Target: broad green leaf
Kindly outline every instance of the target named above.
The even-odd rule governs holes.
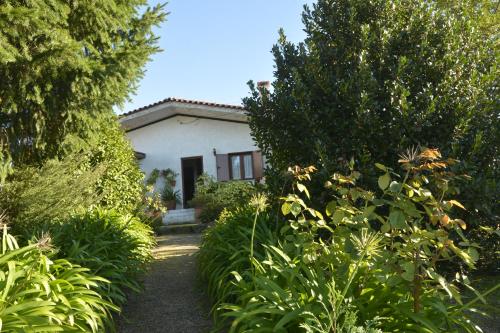
[[[367,206],[367,207],[363,209],[363,215],[368,218],[370,219],[371,218],[373,213],[374,213],[376,207],[374,206]]]
[[[287,202],[286,202],[282,204],[281,209],[283,215],[286,216],[291,212],[291,208],[289,203]]]
[[[396,181],[392,181],[390,184],[389,189],[392,192],[398,192],[400,191],[402,187],[401,183],[400,183]]]
[[[401,210],[395,209],[394,208],[389,215],[388,219],[392,227],[395,228],[402,229],[406,227],[405,219],[405,215],[404,214]]]
[[[290,207],[290,210],[292,214],[296,217],[301,213],[302,209],[301,205],[299,203],[295,202],[293,202]]]
[[[477,250],[473,247],[468,247],[467,251],[470,256],[475,263],[478,259],[479,261],[479,254]]]
[[[337,206],[336,202],[335,201],[331,201],[327,204],[326,211],[326,215],[328,216],[332,216],[334,213]]]
[[[405,262],[400,266],[402,267],[404,271],[401,275],[405,280],[409,281],[413,281],[414,279],[415,268],[414,263],[410,262]]]
[[[379,169],[385,172],[389,171],[388,170],[387,167],[379,163],[375,163],[375,166]]]
[[[306,186],[300,183],[297,183],[297,187],[300,192],[304,192],[309,199],[310,197],[309,191],[308,191]]]
[[[342,221],[345,216],[345,213],[341,210],[336,210],[332,217],[332,219],[333,223],[338,224]]]
[[[386,233],[390,231],[390,223],[385,223],[381,226],[381,230],[379,230],[383,233]]]
[[[389,186],[391,179],[390,175],[389,173],[385,173],[385,174],[379,177],[378,180],[378,185],[380,189],[384,190]]]

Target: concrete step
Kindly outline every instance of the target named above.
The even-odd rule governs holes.
[[[189,224],[175,224],[163,226],[162,225],[159,229],[159,234],[161,235],[172,234],[185,234],[200,233],[207,228],[208,224],[191,223]]]
[[[170,210],[165,214],[163,218],[163,222],[165,225],[182,224],[192,223],[195,219],[195,211],[192,207],[188,209],[182,209]]]

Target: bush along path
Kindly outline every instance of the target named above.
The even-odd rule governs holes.
[[[158,237],[158,246],[154,251],[155,260],[151,265],[150,273],[145,277],[143,293],[131,295],[118,323],[118,332],[125,333],[147,332],[152,333],[158,332],[167,333],[200,333],[209,332],[211,328],[211,322],[209,316],[209,304],[196,285],[196,258],[194,254],[198,250],[201,234],[180,234],[178,235],[166,235]]]

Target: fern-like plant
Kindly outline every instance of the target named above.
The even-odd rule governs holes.
[[[0,332],[54,332],[59,331],[98,332],[113,330],[111,312],[119,311],[118,307],[100,296],[96,290],[99,285],[109,285],[109,281],[93,274],[88,269],[72,263],[65,259],[53,259],[54,251],[51,246],[50,238],[46,235],[36,242],[26,246],[20,247],[14,237],[7,232],[7,225],[2,225],[2,242],[0,246]]]

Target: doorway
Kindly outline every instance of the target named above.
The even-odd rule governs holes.
[[[193,199],[195,191],[195,185],[198,178],[203,172],[203,158],[204,157],[200,156],[193,157],[181,158],[182,179],[183,193],[183,208],[188,208],[188,202]]]

